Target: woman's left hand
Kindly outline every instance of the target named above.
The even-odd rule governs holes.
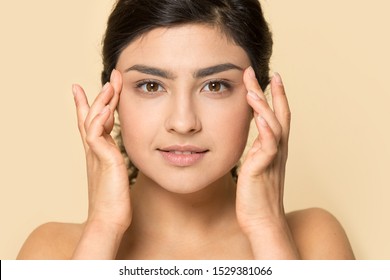
[[[273,110],[269,105],[251,67],[244,72],[244,83],[248,91],[247,98],[249,105],[253,108],[255,122],[259,133],[252,146],[249,150],[240,170],[237,185],[236,211],[239,224],[251,243],[255,258],[278,259],[284,259],[297,258],[298,256],[287,222],[284,211],[283,200],[285,169],[287,159],[291,114],[280,75],[275,74],[271,81],[271,87]]]

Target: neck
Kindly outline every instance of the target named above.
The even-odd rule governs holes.
[[[231,221],[235,214],[235,183],[230,173],[225,175],[217,181],[197,192],[188,194],[179,194],[168,191],[149,179],[140,172],[132,191],[133,219],[131,227],[136,229],[144,234],[151,235],[178,236],[190,232],[196,234],[204,234],[213,229],[219,228],[228,218]]]

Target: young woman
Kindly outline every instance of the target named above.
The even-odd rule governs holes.
[[[290,112],[281,77],[275,73],[270,82],[273,108],[269,107],[263,92],[269,83],[269,62],[272,46],[272,39],[258,0],[119,0],[109,19],[103,47],[103,89],[90,106],[82,87],[73,85],[79,128],[86,154],[88,178],[89,202],[88,218],[84,224],[49,223],[38,228],[30,236],[19,253],[19,258],[58,259],[298,259],[352,259],[353,254],[345,233],[335,218],[324,210],[310,209],[284,214],[283,194],[290,122]],[[238,164],[245,147],[252,117],[256,124],[258,135],[237,173]],[[114,126],[114,111],[117,111],[120,124],[119,147],[110,134]]]

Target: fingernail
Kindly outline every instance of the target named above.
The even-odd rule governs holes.
[[[77,96],[77,87],[74,83],[72,86],[72,92],[74,96],[75,99]]]
[[[103,86],[102,91],[103,92],[105,92],[108,88],[110,83],[109,82],[105,82],[107,83]]]
[[[256,100],[260,100],[260,97],[255,93],[251,91],[248,91],[248,95],[253,99]]]
[[[283,84],[280,74],[276,72],[274,72],[274,74],[275,82],[279,85],[283,85]]]
[[[248,74],[251,78],[256,79],[256,75],[254,70],[252,66],[248,67]]]
[[[110,106],[108,104],[107,107],[106,105],[100,113],[100,115],[102,115],[106,113],[110,110]]]
[[[263,127],[267,127],[268,125],[267,121],[262,117],[260,115],[258,118],[260,123]]]
[[[112,82],[114,82],[116,78],[116,72],[115,74],[116,70],[117,69],[113,69],[111,73],[110,80]]]

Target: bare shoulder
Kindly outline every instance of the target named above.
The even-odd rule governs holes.
[[[59,223],[52,222],[41,225],[32,232],[24,243],[16,259],[34,259],[47,260],[51,259],[53,260],[70,259],[81,235],[83,228],[83,224]]]
[[[294,239],[302,259],[355,259],[350,243],[342,226],[336,218],[330,213],[325,210],[318,208],[310,208],[303,210],[295,211],[287,214],[287,219]]]

